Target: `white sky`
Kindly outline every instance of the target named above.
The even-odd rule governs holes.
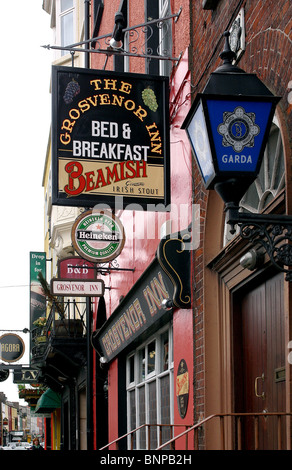
[[[44,199],[42,181],[51,117],[51,96],[49,90],[52,53],[40,45],[52,44],[52,33],[50,27],[50,16],[42,10],[42,0],[0,1],[0,54],[1,62],[0,85],[0,139],[0,258],[1,262],[0,277],[0,330],[21,330],[29,327],[29,251],[43,251],[44,247],[43,211]],[[11,371],[9,379],[0,383],[0,391],[4,392],[9,401],[18,401],[23,404],[28,404],[19,398],[17,386],[13,382],[13,374]],[[25,340],[26,351],[22,359],[14,364],[29,364],[29,334],[15,332]],[[6,332],[0,331],[0,336]]]

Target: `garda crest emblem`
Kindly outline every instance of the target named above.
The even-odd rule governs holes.
[[[217,129],[218,133],[223,136],[222,145],[226,147],[231,145],[236,152],[241,152],[244,147],[254,147],[254,137],[258,135],[260,131],[260,127],[255,122],[255,113],[250,112],[246,113],[244,108],[238,105],[233,112],[223,112],[223,123],[220,123]]]

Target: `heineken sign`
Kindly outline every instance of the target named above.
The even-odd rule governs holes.
[[[122,250],[125,242],[125,235],[123,226],[119,219],[109,212],[107,211],[92,211],[90,210],[83,213],[76,219],[73,225],[71,234],[73,246],[80,256],[86,260],[98,262],[107,262],[112,260],[118,256]]]
[[[106,204],[111,208],[115,207],[124,208],[132,204],[148,210],[165,210],[170,201],[169,184],[170,173],[169,162],[168,78],[136,74],[114,72],[58,66],[52,66],[52,97],[53,101],[52,124],[52,140],[53,204],[83,207],[93,207],[98,204]]]

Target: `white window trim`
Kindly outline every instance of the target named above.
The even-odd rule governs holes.
[[[170,1],[168,0],[159,0],[159,18],[163,18],[171,14],[171,8]],[[169,66],[168,61],[160,60],[159,63],[159,71],[160,75],[169,75],[169,70],[168,72]],[[163,51],[165,43],[163,27],[159,30],[159,42],[160,54],[163,55]],[[172,20],[166,25],[165,26],[170,28],[171,36],[172,34]],[[171,56],[171,49],[169,52]],[[166,39],[168,36],[167,34]]]
[[[129,412],[130,408],[130,392],[135,392],[135,413],[136,423],[135,428],[140,427],[139,416],[139,404],[138,397],[139,389],[145,386],[145,407],[146,425],[148,422],[147,418],[149,415],[149,387],[152,382],[156,381],[156,398],[157,396],[156,408],[157,424],[161,423],[161,410],[159,397],[161,396],[161,379],[169,374],[170,390],[170,424],[174,424],[174,373],[173,350],[173,335],[172,324],[168,324],[157,332],[138,348],[133,352],[128,355],[126,365],[126,378],[127,400],[127,427],[128,433],[131,429],[131,416]],[[169,358],[168,369],[164,371],[159,370],[162,358],[161,355],[162,348],[156,346],[159,345],[161,336],[166,331],[168,331],[169,351]],[[155,371],[148,374],[146,374],[147,368],[147,359],[146,348],[152,341],[156,340]],[[140,353],[145,347],[145,380],[140,379],[139,357]],[[130,382],[130,363],[129,359],[134,356],[134,381]],[[136,432],[136,449],[141,449],[140,440],[141,432]],[[148,444],[148,435],[147,428],[145,428],[146,440],[146,449]],[[159,427],[157,427],[157,442],[159,442]],[[128,446],[130,446],[131,439],[129,435],[128,440]]]
[[[76,36],[76,0],[73,0],[73,6],[65,11],[61,12],[61,0],[56,1],[56,44],[61,46],[61,18],[67,14],[71,12],[73,12],[73,43],[75,42]],[[60,57],[66,55],[70,53],[70,52],[63,51],[66,53],[62,56],[62,51],[59,51],[58,51]]]

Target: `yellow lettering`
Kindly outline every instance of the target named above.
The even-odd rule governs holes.
[[[110,89],[117,90],[116,86],[117,80],[111,79],[104,79],[105,84],[104,89]]]
[[[119,90],[120,91],[124,93],[125,93],[129,94],[131,91],[132,85],[128,83],[121,81],[121,86]]]
[[[100,79],[94,79],[96,80],[92,80],[91,79],[90,84],[95,86],[95,90],[100,90],[101,88],[100,89],[99,84],[103,81]]]

